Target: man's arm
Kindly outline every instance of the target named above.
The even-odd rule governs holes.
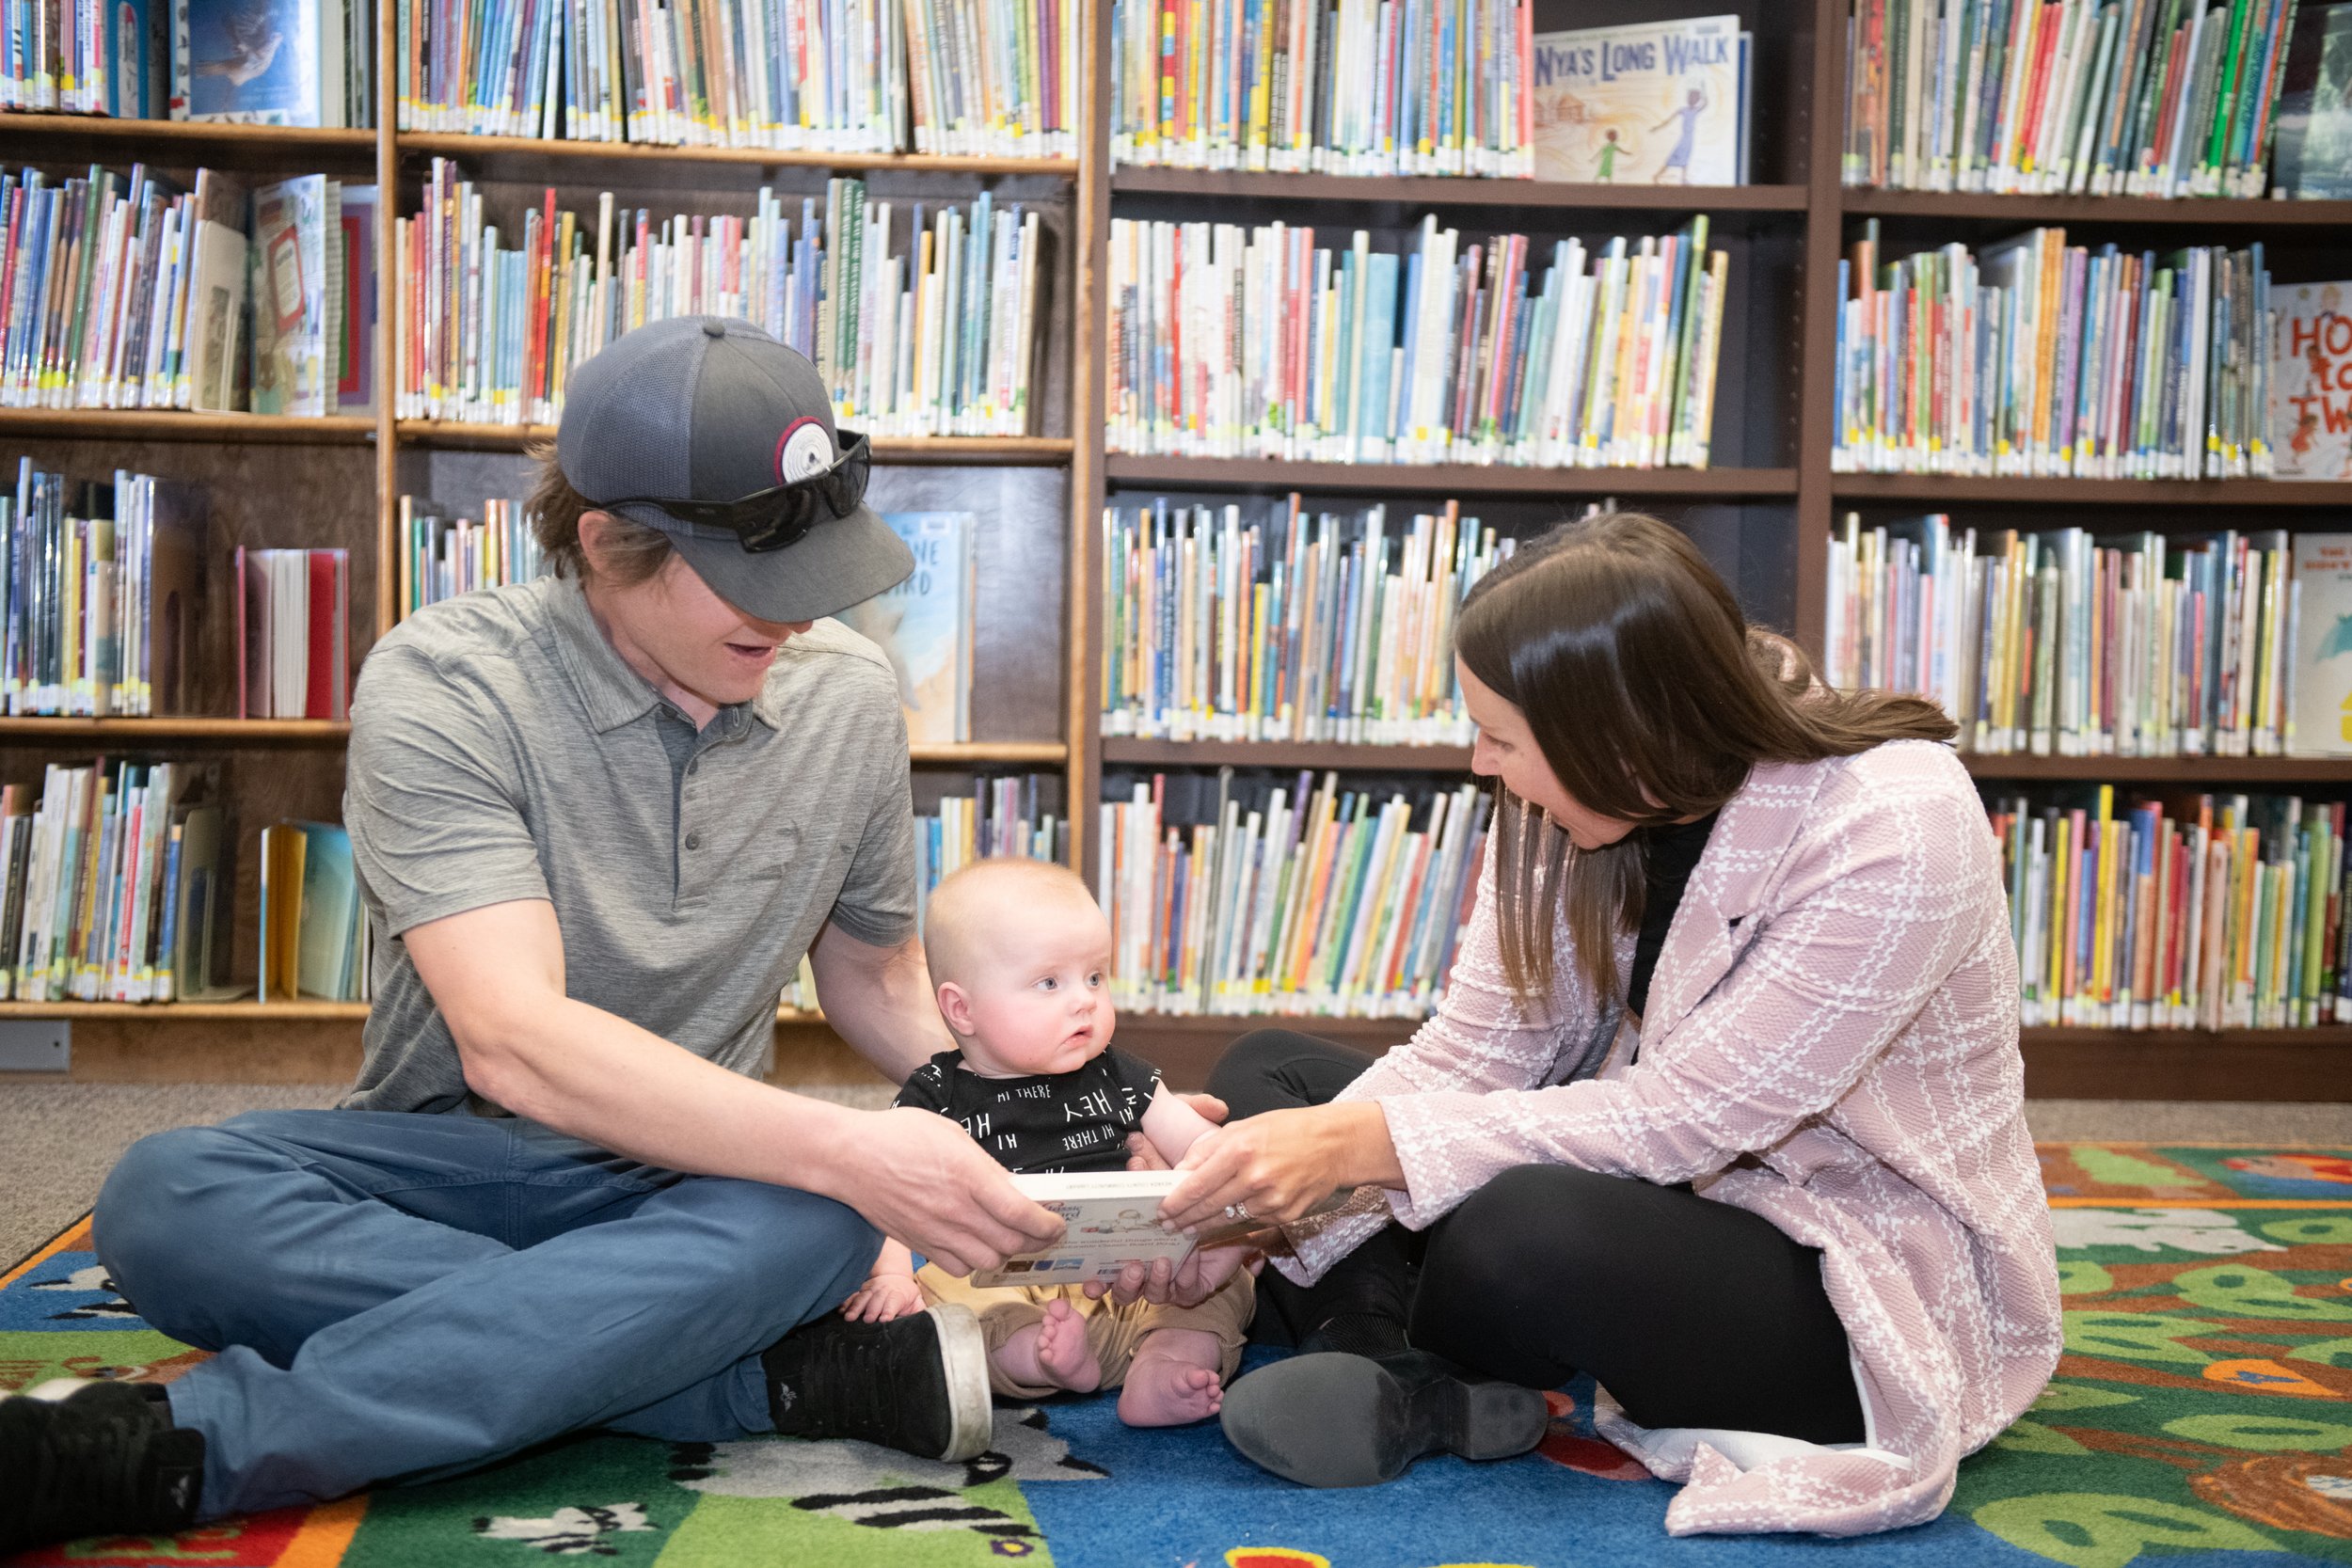
[[[930,1057],[955,1046],[938,1009],[922,945],[916,937],[892,946],[876,946],[848,935],[838,925],[828,923],[810,950],[809,958],[826,1022],[843,1039],[893,1082],[902,1083]]]
[[[413,927],[401,939],[454,1037],[469,1086],[505,1109],[628,1157],[677,1171],[755,1180],[798,1188],[846,1202],[886,1233],[917,1246],[950,1273],[962,1274],[1058,1238],[1059,1219],[1019,1195],[1003,1172],[950,1120],[914,1108],[862,1113],[783,1091],[724,1069],[627,1021],[566,996],[561,936],[551,905],[532,898],[494,904]]]

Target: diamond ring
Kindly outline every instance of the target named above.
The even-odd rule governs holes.
[[[1252,1217],[1244,1203],[1237,1202],[1227,1206],[1224,1212],[1228,1218],[1246,1223]]]

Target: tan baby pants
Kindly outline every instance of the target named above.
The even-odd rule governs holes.
[[[1254,1275],[1240,1268],[1209,1298],[1190,1308],[1140,1301],[1120,1306],[1106,1297],[1089,1300],[1078,1286],[976,1289],[965,1280],[926,1263],[916,1278],[929,1303],[957,1303],[969,1307],[978,1318],[991,1360],[991,1385],[997,1395],[1017,1399],[1039,1399],[1058,1391],[1055,1386],[1015,1384],[996,1370],[996,1351],[1016,1333],[1043,1319],[1045,1304],[1058,1296],[1085,1320],[1087,1342],[1100,1363],[1103,1388],[1120,1386],[1145,1336],[1159,1328],[1195,1329],[1216,1335],[1221,1350],[1220,1378],[1229,1382],[1237,1370],[1254,1306]]]

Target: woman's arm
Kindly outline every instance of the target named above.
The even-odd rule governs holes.
[[[1937,1006],[1954,972],[2008,933],[1994,848],[1974,793],[1947,764],[1927,769],[1887,768],[1822,801],[1797,848],[1779,907],[1726,977],[1622,1077],[1494,1096],[1441,1092],[1383,1100],[1406,1192],[1393,1203],[1399,1219],[1425,1227],[1507,1167],[1552,1162],[1667,1184],[1718,1172],[1744,1153],[1772,1147],[1843,1098],[1880,1053],[1924,1008]],[[2000,1028],[2001,1008],[1987,1009],[1988,1032]],[[2015,1022],[2012,995],[2005,1029],[2013,1048]]]

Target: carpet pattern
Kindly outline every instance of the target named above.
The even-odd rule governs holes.
[[[1623,1563],[1775,1564],[1836,1556],[1874,1565],[2261,1568],[2352,1561],[2352,1152],[2076,1142],[2042,1147],[2066,1293],[2066,1352],[2056,1379],[2029,1417],[1963,1465],[1954,1502],[1935,1524],[1851,1542],[1810,1538],[1669,1539],[1661,1526],[1669,1490],[1591,1433],[1589,1383],[1552,1394],[1553,1429],[1535,1455],[1491,1465],[1431,1460],[1385,1488],[1315,1493],[1268,1478],[1231,1452],[1212,1428],[1142,1433],[1120,1427],[1107,1396],[999,1410],[993,1450],[969,1464],[928,1463],[861,1444],[760,1440],[684,1447],[610,1435],[580,1436],[465,1479],[224,1523],[171,1540],[90,1540],[16,1560],[28,1564],[203,1564],[213,1568],[532,1568],[550,1560],[683,1568],[771,1562],[981,1568],[1016,1559],[1073,1568],[1541,1568]],[[169,1381],[203,1358],[144,1325],[110,1289],[79,1226],[0,1282],[0,1389],[68,1373]]]

